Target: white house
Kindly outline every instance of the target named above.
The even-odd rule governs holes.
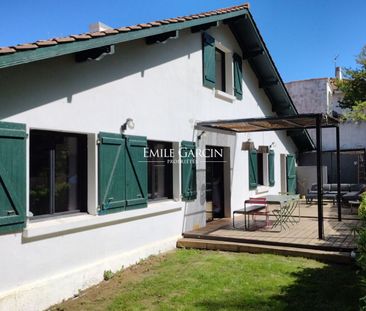
[[[294,164],[293,154],[312,147],[307,134],[289,136],[284,131],[235,135],[225,132],[202,132],[195,127],[198,121],[282,115],[293,115],[297,113],[249,11],[248,4],[231,8],[144,24],[42,41],[0,49],[0,303],[0,310],[39,310],[61,301],[102,280],[104,270],[116,271],[150,255],[173,249],[182,232],[206,225],[206,209],[216,217],[229,217],[234,209],[241,208],[244,198],[265,193],[277,193],[293,186],[285,164]],[[249,157],[245,145],[249,138],[257,150]]]

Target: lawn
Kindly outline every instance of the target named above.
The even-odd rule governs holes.
[[[153,257],[114,275],[111,279],[81,293],[78,298],[67,301],[52,308],[52,310],[187,310],[203,310],[207,311],[224,310],[305,310],[333,310],[358,310],[358,300],[361,295],[360,284],[355,266],[325,264],[312,260],[283,256],[189,250],[179,250],[162,255]]]

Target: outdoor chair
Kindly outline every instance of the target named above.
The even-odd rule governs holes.
[[[338,188],[337,184],[324,184],[323,188],[324,194],[323,193],[323,198],[327,200],[331,200],[333,203],[334,206],[338,196]],[[341,184],[341,189],[340,187],[341,193],[341,198],[345,193],[346,195],[350,188],[350,184]]]
[[[361,194],[366,191],[366,185],[364,184],[352,184],[350,187],[350,191],[344,195],[342,197],[342,201],[346,203],[348,203],[351,201],[357,201],[361,200]]]
[[[268,206],[265,198],[249,198],[249,200],[245,200],[243,209],[235,210],[233,213],[233,227],[236,228],[235,223],[235,215],[238,214],[244,215],[244,229],[247,230],[249,226],[250,216],[252,216],[252,219],[255,223],[255,217],[258,215],[264,215],[266,218],[266,226],[269,226],[269,215]],[[248,217],[248,226],[247,223],[247,215]]]
[[[272,226],[273,229],[279,225],[280,225],[281,231],[283,226],[285,229],[290,227],[289,224],[293,224],[297,223],[301,220],[300,219],[296,220],[294,216],[293,217],[294,212],[298,206],[299,200],[294,199],[288,202],[283,206],[279,209],[274,209],[272,212],[275,217],[275,220]]]

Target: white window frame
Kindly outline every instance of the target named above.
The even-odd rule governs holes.
[[[233,66],[233,52],[222,44],[221,42],[217,41],[215,41],[215,47],[224,53],[225,57],[225,92],[221,91],[222,90],[215,89],[215,96],[222,99],[230,101],[234,101],[236,99],[234,95],[234,87]]]
[[[269,154],[267,153],[261,153],[262,154],[263,176],[263,184],[258,184],[257,187],[256,192],[257,194],[262,193],[268,192],[269,190],[269,166],[268,168]],[[258,155],[259,153],[257,153],[257,157]],[[258,158],[257,159],[258,161]],[[259,175],[259,172],[258,173]]]

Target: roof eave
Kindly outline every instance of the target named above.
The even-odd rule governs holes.
[[[231,23],[230,27],[234,34],[237,32],[236,36],[237,40],[243,41],[245,40],[240,40],[240,36],[238,32],[242,31],[246,32],[245,27],[251,27],[250,31],[254,34],[255,42],[251,42],[249,48],[248,43],[243,42],[239,43],[243,51],[243,55],[252,53],[248,49],[252,48],[262,50],[264,52],[248,59],[249,63],[259,80],[259,85],[265,85],[266,83],[260,79],[262,79],[269,75],[273,77],[278,83],[263,88],[271,102],[273,111],[279,116],[294,115],[298,115],[298,112],[277,69],[257,26],[249,10],[245,19],[235,20]],[[300,140],[298,142],[296,138],[292,138],[296,146],[300,151],[311,150],[315,149],[315,145],[308,132],[304,131]],[[281,101],[276,100],[275,94],[281,93]],[[262,72],[259,68],[266,68],[266,72]]]
[[[242,9],[237,11],[209,16],[196,19],[162,25],[160,26],[137,30],[133,30],[126,32],[121,32],[117,34],[112,34],[97,38],[84,39],[79,41],[65,43],[61,43],[52,46],[33,49],[0,56],[0,68],[4,68],[60,56],[109,45],[117,44],[125,42],[144,38],[168,32],[180,30],[192,27],[236,17],[244,15],[248,13],[248,9]]]

